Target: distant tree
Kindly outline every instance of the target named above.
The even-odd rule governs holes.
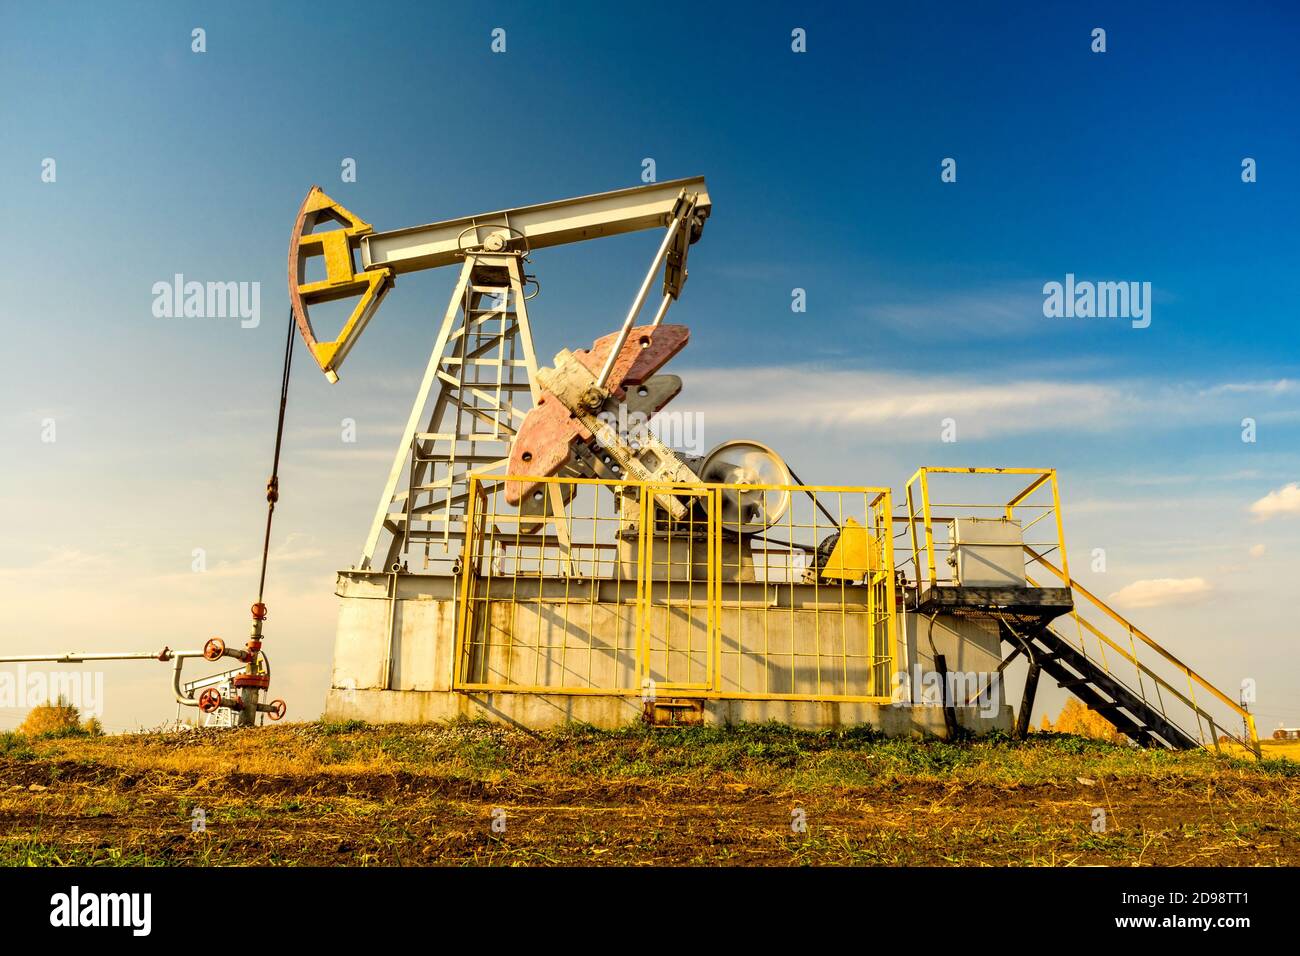
[[[82,731],[94,735],[103,734],[102,724],[97,718],[91,717],[83,723],[78,709],[61,695],[56,701],[38,705],[31,710],[18,728],[18,732],[27,736],[35,736],[43,734]]]
[[[1066,702],[1056,721],[1052,723],[1044,713],[1041,729],[1045,732],[1069,733],[1106,741],[1112,743],[1124,743],[1128,739],[1114,725],[1100,714],[1085,706],[1078,698],[1071,696]]]

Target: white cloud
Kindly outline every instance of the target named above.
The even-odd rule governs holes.
[[[1030,283],[1009,283],[920,298],[913,296],[878,297],[868,305],[856,307],[855,311],[874,325],[914,334],[919,330],[941,330],[948,336],[956,334],[984,337],[1000,336],[1044,323],[1042,308],[1043,297],[1036,282]]]
[[[1250,507],[1250,511],[1253,515],[1262,520],[1284,515],[1293,515],[1300,514],[1300,482],[1292,482],[1279,489],[1270,492],[1262,498],[1254,502]]]
[[[901,440],[937,440],[943,418],[954,417],[961,438],[975,438],[993,434],[1020,434],[1060,428],[1095,429],[1129,411],[1132,401],[1120,386],[1040,381],[981,381],[939,376],[865,371],[829,370],[803,365],[738,369],[696,369],[690,373],[688,389],[673,407],[702,413],[709,428],[749,427],[761,435],[763,429],[782,426],[830,432],[856,427]]]
[[[1108,597],[1108,601],[1121,606],[1136,608],[1152,607],[1197,601],[1207,596],[1213,588],[1202,577],[1187,578],[1172,578],[1146,579],[1133,582]]]
[[[1072,431],[1098,433],[1137,429],[1171,429],[1241,420],[1235,405],[1241,393],[1252,392],[1263,406],[1255,417],[1275,421],[1288,413],[1276,403],[1296,386],[1289,380],[1208,386],[1172,384],[1149,379],[1082,381],[1059,378],[1017,378],[1013,370],[992,367],[979,376],[826,367],[809,361],[782,365],[735,368],[678,368],[687,385],[673,409],[703,413],[707,427],[744,427],[760,439],[770,430],[833,432],[852,428],[895,441],[937,441],[942,419],[955,418],[959,440]],[[1235,477],[1248,478],[1244,469],[1236,469]]]
[[[1236,394],[1262,394],[1281,395],[1295,391],[1300,386],[1300,382],[1286,378],[1282,379],[1235,383],[1225,383],[1217,385],[1203,391],[1203,395]]]

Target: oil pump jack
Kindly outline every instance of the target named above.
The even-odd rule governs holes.
[[[960,719],[976,729],[1013,729],[999,676],[1019,652],[1032,662],[1016,728],[1023,733],[1040,667],[1143,744],[1196,747],[1202,724],[1222,729],[1242,713],[1213,686],[1144,636],[1173,678],[1136,659],[1136,685],[1123,683],[1051,626],[1054,619],[1077,620],[1076,600],[1095,601],[1068,576],[1055,472],[1049,469],[922,468],[907,486],[905,513],[895,513],[887,487],[807,486],[774,451],[757,441],[728,440],[701,457],[676,450],[645,429],[632,436],[613,425],[621,412],[653,417],[681,392],[682,381],[661,370],[690,341],[688,328],[663,321],[688,280],[687,260],[713,209],[704,179],[694,177],[382,232],[313,186],[290,235],[288,282],[294,322],[330,382],[400,275],[459,264],[459,272],[358,562],[336,578],[340,613],[327,715],[375,720],[430,720],[462,715],[539,726],[575,719],[612,727],[626,720],[782,720],[814,727],[869,722],[891,733],[953,732]],[[547,366],[538,362],[528,313],[534,279],[525,268],[539,249],[644,230],[662,230],[658,247],[619,327],[584,348],[561,349]],[[915,662],[930,662],[943,675],[947,660],[963,660],[988,700],[975,711],[946,690],[941,720],[916,691],[892,685]],[[992,510],[990,519],[934,517],[928,484],[950,474],[974,481],[1030,482],[1004,499],[955,507]],[[1224,701],[1229,715],[1213,717],[1189,693],[1190,711],[1179,725],[1145,694],[1146,681],[1171,694],[1182,677]],[[318,337],[308,313],[314,304],[356,300],[335,339]],[[895,540],[911,541],[910,572],[894,561]],[[1024,531],[1041,534],[1055,516],[1056,541],[1030,542]],[[1044,555],[1061,552],[1060,570]]]
[[[460,270],[358,562],[336,579],[341,608],[327,715],[384,720],[425,720],[467,715],[540,726],[575,719],[612,727],[639,711],[647,721],[778,719],[809,727],[872,723],[891,733],[1013,729],[998,676],[1021,653],[1030,663],[1015,733],[1025,732],[1041,670],[1143,745],[1189,748],[1230,737],[1258,750],[1253,715],[1073,580],[1069,571],[1054,469],[922,467],[906,485],[905,511],[895,513],[888,487],[806,486],[774,451],[755,441],[726,441],[702,457],[678,451],[644,429],[632,437],[613,425],[624,411],[650,418],[681,393],[681,379],[660,371],[690,340],[687,327],[663,322],[687,280],[687,259],[713,208],[702,177],[655,184],[381,232],[313,186],[297,214],[287,255],[290,310],[260,583],[249,641],[237,649],[214,637],[201,650],[0,658],[0,662],[156,659],[173,663],[176,700],[244,726],[285,715],[284,701],[265,702],[271,675],[263,648],[264,585],[295,330],[330,382],[400,275],[459,263]],[[584,348],[560,350],[549,367],[538,365],[528,311],[535,279],[524,268],[539,249],[657,228],[664,232],[620,327]],[[894,685],[898,676],[928,661],[945,677],[947,659],[971,661],[990,680],[964,703],[944,688],[940,720],[918,690]],[[961,505],[934,505],[929,483],[951,479],[1029,483],[1008,497]],[[192,657],[240,662],[222,677],[230,696],[203,680],[181,687],[181,664]],[[315,304],[356,300],[335,339],[318,338],[308,311]],[[935,516],[931,509],[993,509],[993,517]],[[663,270],[653,318],[637,323]],[[911,540],[911,558],[896,564],[895,540]],[[1111,668],[1110,655],[1134,667],[1127,680]],[[315,259],[323,261],[324,278],[307,278]],[[1080,604],[1092,609],[1100,627],[1080,615]]]
[[[681,379],[657,372],[689,342],[689,329],[662,321],[686,283],[688,251],[701,237],[712,206],[704,179],[698,176],[382,232],[313,186],[299,211],[289,250],[289,292],[297,327],[328,381],[337,382],[340,367],[399,275],[460,263],[460,271],[356,569],[390,572],[408,568],[411,553],[422,553],[424,567],[456,565],[455,542],[463,539],[469,473],[536,477],[553,476],[700,483],[706,470],[716,480],[735,478],[742,470],[769,485],[790,480],[779,457],[755,442],[728,443],[703,459],[687,460],[647,431],[631,443],[610,424],[619,409],[650,418],[681,392]],[[528,309],[534,278],[524,270],[535,250],[659,227],[663,237],[620,328],[584,349],[558,352],[551,367],[538,366]],[[526,516],[559,514],[566,491],[561,485],[514,479],[503,484],[505,501]],[[357,300],[336,339],[319,339],[308,314],[313,305],[348,298]],[[636,324],[662,268],[661,294],[649,323]],[[675,518],[686,514],[687,503],[664,493],[659,502]],[[734,512],[755,509],[754,494],[728,499]],[[307,280],[310,261],[324,259],[325,278]]]

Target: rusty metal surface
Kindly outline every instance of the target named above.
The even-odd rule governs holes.
[[[508,475],[545,477],[554,475],[572,459],[573,442],[592,442],[593,434],[555,395],[543,390],[538,405],[527,414],[512,445]],[[609,392],[614,399],[623,400],[628,389],[645,382],[688,344],[689,328],[681,325],[662,325],[657,328],[647,325],[635,327],[631,332],[614,364],[609,383]],[[598,373],[619,334],[612,333],[595,341],[591,348],[573,353],[573,358],[594,375]],[[507,484],[506,499],[515,505],[535,488],[535,483],[511,481]],[[676,395],[675,391],[665,396],[664,405]]]
[[[689,328],[682,325],[662,325],[657,328],[646,325],[633,328],[615,362],[607,386],[614,397],[621,398],[626,387],[638,385],[657,371],[689,343]],[[594,374],[598,374],[610,349],[618,337],[618,333],[612,333],[594,341],[592,348],[576,352],[574,357]]]
[[[300,274],[299,248],[302,236],[314,228],[319,195],[324,194],[319,186],[313,185],[301,205],[294,223],[288,255],[287,274],[287,283],[292,311],[300,333],[310,352],[314,355],[317,341],[299,290]]]

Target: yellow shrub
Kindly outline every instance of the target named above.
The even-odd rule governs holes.
[[[18,732],[27,736],[36,736],[41,734],[66,732],[71,730],[82,729],[91,734],[99,734],[103,732],[102,725],[97,718],[89,718],[83,726],[78,709],[61,696],[56,702],[39,705],[32,709],[19,727]]]
[[[1075,734],[1114,743],[1124,743],[1127,738],[1109,721],[1100,714],[1088,708],[1077,698],[1072,696],[1067,701],[1054,724],[1044,714],[1041,728],[1043,731]]]

